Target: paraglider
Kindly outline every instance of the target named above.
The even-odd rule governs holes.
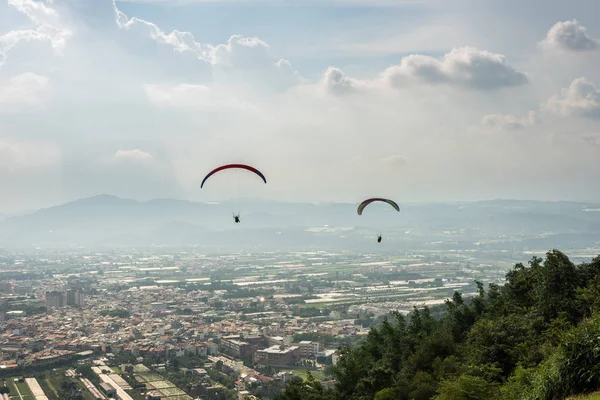
[[[201,184],[202,189],[208,178],[220,171],[228,169],[244,169],[254,173],[260,177],[264,181],[265,185],[267,182],[265,176],[258,170],[254,167],[242,164],[228,164],[216,168],[207,174],[203,180]]]
[[[395,209],[396,209],[399,213],[400,209],[397,203],[390,199],[380,198],[372,198],[365,200],[358,205],[357,211],[358,215],[362,215],[364,209],[370,204],[374,202],[384,202],[389,204]]]
[[[201,189],[208,179],[212,176],[221,171],[231,169],[237,169],[246,170],[255,174],[259,176],[266,185],[267,181],[265,175],[257,169],[251,166],[243,164],[227,164],[216,168],[209,172],[203,179],[201,185]],[[240,213],[237,209],[238,213],[234,212],[233,215],[234,221],[236,224],[241,222]]]
[[[384,202],[392,206],[395,210],[399,212],[401,210],[400,209],[397,203],[390,199],[380,198],[371,198],[366,200],[365,200],[358,205],[357,211],[358,215],[362,215],[363,212],[366,207],[370,204],[374,202]],[[381,243],[382,239],[382,238],[381,234],[377,234],[377,243]]]

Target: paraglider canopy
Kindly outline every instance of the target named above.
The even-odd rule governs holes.
[[[264,181],[265,185],[267,182],[265,176],[257,169],[251,166],[243,164],[227,164],[214,169],[205,176],[201,184],[201,189],[209,177],[220,171],[228,169],[244,169],[254,173],[260,177]]]
[[[400,209],[397,203],[390,199],[382,198],[372,198],[365,200],[358,205],[357,211],[358,215],[362,215],[364,209],[370,204],[374,202],[384,202],[390,205],[399,212],[401,210]]]

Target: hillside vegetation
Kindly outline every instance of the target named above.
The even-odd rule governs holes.
[[[512,399],[561,399],[600,390],[600,256],[588,263],[575,265],[559,250],[547,252],[545,260],[535,257],[526,265],[519,263],[506,275],[506,283],[502,286],[490,284],[487,292],[478,281],[479,295],[466,301],[458,291],[446,304],[446,312],[441,319],[435,319],[428,308],[416,310],[407,318],[397,313],[393,314],[378,327],[373,328],[365,340],[355,347],[341,349],[342,358],[333,369],[336,385],[334,389],[328,389],[319,381],[309,376],[305,381],[293,381],[279,400],[372,400],[435,399],[439,400]]]

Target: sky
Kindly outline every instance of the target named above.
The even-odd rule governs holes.
[[[494,198],[600,201],[600,29],[600,3],[596,0],[551,1],[483,0],[67,0],[1,0],[0,11],[0,213],[40,208],[102,193],[137,199],[174,198],[211,202],[237,195],[287,201],[356,202],[368,196],[389,197],[401,202],[467,201]],[[203,176],[215,166],[232,162],[250,163],[267,175],[267,186],[250,174],[225,174],[199,189]]]

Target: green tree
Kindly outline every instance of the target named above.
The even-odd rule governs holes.
[[[556,249],[548,253],[542,268],[538,268],[538,276],[534,292],[536,303],[536,307],[547,322],[557,317],[559,313],[563,312],[575,319],[578,315],[576,305],[576,290],[578,286],[577,278],[577,272],[574,264],[570,261],[566,255]]]
[[[324,387],[322,383],[314,378],[309,371],[306,381],[294,379],[283,393],[279,394],[276,398],[276,400],[335,400],[335,395],[333,391]]]
[[[441,382],[438,391],[439,395],[433,398],[436,400],[490,400],[501,399],[500,389],[498,384],[494,382],[491,383],[486,381],[483,377],[462,374],[456,379],[448,379]]]

